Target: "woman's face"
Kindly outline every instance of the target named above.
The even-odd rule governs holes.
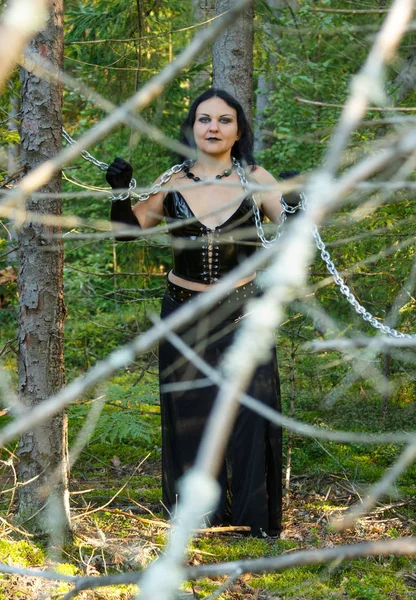
[[[229,155],[234,144],[240,137],[238,129],[237,113],[235,109],[231,107],[223,100],[217,97],[213,97],[199,104],[197,108],[195,122],[193,128],[194,137],[197,148],[204,153],[213,156],[218,156]]]

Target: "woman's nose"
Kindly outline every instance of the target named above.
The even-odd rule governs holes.
[[[218,131],[218,124],[216,120],[212,119],[210,123],[210,130],[216,131],[217,129]]]

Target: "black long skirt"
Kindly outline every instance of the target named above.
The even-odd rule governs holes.
[[[260,536],[264,534],[276,536],[281,532],[282,504],[282,438],[281,429],[241,404],[219,477],[222,492],[220,502],[215,513],[208,516],[207,525],[231,524],[251,527],[251,535]],[[166,515],[173,515],[178,498],[176,485],[179,478],[194,462],[206,422],[217,394],[217,388],[169,342],[162,342],[159,348],[160,395],[162,432],[162,454],[163,502]],[[244,315],[244,305],[249,298],[260,293],[254,282],[238,288],[195,323],[178,332],[181,338],[190,346],[212,367],[218,366],[224,354],[233,341],[236,332]],[[256,369],[247,393],[268,406],[280,411],[280,389],[276,357],[274,349],[271,360]],[[191,301],[199,292],[191,292],[168,282],[168,288],[163,299],[161,315],[164,319],[187,301]]]

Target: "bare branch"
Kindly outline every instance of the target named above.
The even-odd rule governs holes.
[[[12,0],[9,5],[5,10],[0,25],[0,90],[25,47],[35,33],[43,28],[48,18],[49,0]]]
[[[314,7],[310,9],[314,12],[324,13],[345,14],[356,14],[360,15],[371,14],[385,14],[389,12],[391,8],[383,9],[338,9]]]
[[[353,338],[346,338],[311,342],[305,345],[306,347],[319,352],[325,352],[329,350],[347,351],[356,348],[364,348],[370,346],[374,346],[379,353],[393,348],[404,348],[416,346],[416,339],[411,339],[393,338],[385,336],[366,337],[362,336],[357,336]]]
[[[299,566],[318,564],[334,561],[352,560],[366,556],[409,555],[416,554],[416,538],[408,537],[391,540],[340,546],[334,548],[318,549],[295,552],[283,555],[252,560],[239,561],[185,568],[184,573],[186,580],[195,580],[205,577],[215,577],[235,574],[237,570],[241,573],[263,573],[281,571]],[[34,569],[25,569],[4,564],[0,564],[0,572],[41,578],[49,580],[66,582],[74,584],[74,589],[61,600],[68,600],[75,597],[82,590],[93,589],[112,585],[133,584],[141,584],[143,573],[139,572],[130,572],[99,577],[80,577],[65,575],[49,571],[42,571]]]
[[[383,98],[382,81],[382,71],[384,64],[392,58],[395,50],[398,45],[413,12],[413,0],[394,0],[392,5],[364,65],[358,74],[353,79],[351,85],[352,92],[346,104],[330,144],[323,167],[330,177],[334,176],[341,154],[345,147],[350,134],[355,128],[365,113],[368,105],[372,101],[378,102]]]
[[[222,18],[216,20],[212,26],[199,33],[185,50],[171,63],[161,71],[133,96],[80,138],[76,145],[65,149],[54,159],[44,163],[21,180],[20,185],[15,190],[15,202],[21,202],[35,190],[43,186],[50,178],[54,174],[94,143],[98,141],[125,119],[126,115],[138,112],[147,106],[159,96],[167,85],[209,44],[220,34],[252,0],[238,0]]]
[[[77,79],[59,69],[49,61],[40,56],[33,53],[28,53],[20,59],[20,63],[26,70],[35,74],[45,79],[63,83],[69,88],[82,93],[84,97],[92,101],[110,115],[118,107],[79,79]],[[188,146],[170,138],[163,133],[160,129],[149,124],[139,115],[134,115],[130,113],[126,113],[123,118],[123,122],[172,151],[185,156],[193,157],[193,153]]]
[[[54,396],[46,400],[36,407],[26,411],[19,420],[5,426],[0,433],[0,445],[4,445],[25,431],[55,414],[74,401],[89,388],[101,381],[109,378],[115,371],[132,363],[137,355],[149,349],[162,338],[162,332],[155,327],[125,346],[113,352],[104,360],[99,362],[82,377],[78,378]],[[243,278],[248,276],[254,271],[269,261],[271,254],[277,250],[260,251],[251,257],[226,277],[211,290],[200,296],[191,306],[185,305],[164,321],[169,329],[175,330],[188,323],[227,295],[230,288]]]
[[[339,546],[334,548],[318,549],[295,552],[282,556],[263,558],[252,560],[231,562],[219,564],[206,565],[185,569],[185,578],[192,580],[203,577],[211,577],[232,574],[238,567],[244,573],[281,571],[288,568],[329,562],[334,560],[338,561],[351,560],[364,556],[385,556],[391,554],[403,555],[416,553],[416,537],[409,537],[391,540]]]
[[[352,526],[355,521],[361,516],[370,510],[382,496],[388,492],[393,484],[397,479],[416,458],[416,444],[409,444],[404,450],[392,467],[388,469],[382,479],[372,486],[363,502],[353,507],[342,519],[333,521],[332,524],[336,529],[341,530]]]
[[[346,104],[340,104],[328,103],[319,101],[315,101],[299,97],[295,97],[294,101],[300,103],[329,108],[344,109],[346,108]],[[416,112],[416,107],[390,107],[392,106],[381,107],[371,106],[366,109],[370,112],[372,111],[375,112]],[[374,122],[370,121],[365,125],[369,125]],[[382,122],[385,123],[385,121]]]
[[[263,404],[256,399],[242,392],[239,399],[242,404],[270,421],[276,425],[285,427],[302,435],[332,441],[352,443],[365,443],[370,444],[411,442],[416,440],[416,434],[397,433],[372,434],[341,431],[333,431],[309,425],[291,418],[268,407]],[[182,339],[164,326],[164,322],[159,322],[157,326],[164,329],[164,336],[191,362],[214,383],[219,386],[225,383],[223,377],[205,361],[191,348],[184,343]]]

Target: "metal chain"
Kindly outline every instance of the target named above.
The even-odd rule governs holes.
[[[262,222],[259,208],[253,194],[251,197],[253,204],[255,223],[258,236],[264,248],[268,248],[274,244],[279,238],[283,232],[283,226],[286,219],[286,210],[284,206],[280,216],[280,222],[276,234],[273,238],[269,239],[266,238],[262,223]],[[240,162],[233,158],[233,163],[237,169],[237,173],[239,176],[241,184],[245,192],[249,193],[248,186],[248,182],[246,176],[245,171]]]
[[[109,164],[100,161],[95,158],[89,153],[83,149],[80,154],[84,159],[93,164],[102,170],[107,171]],[[65,140],[71,145],[76,145],[76,141],[68,134],[64,128],[62,128],[62,135]]]
[[[148,192],[140,194],[134,191],[136,187],[136,181],[133,177],[130,182],[128,191],[122,193],[117,196],[111,195],[111,199],[114,201],[124,200],[130,197],[135,198],[138,202],[143,202],[148,200],[150,196],[159,193],[163,185],[169,181],[173,175],[181,171],[184,167],[186,163],[182,163],[173,166],[160,177],[160,182],[153,185]],[[86,160],[104,171],[108,170],[109,165],[106,163],[98,160],[86,151],[81,151],[81,156]],[[62,128],[62,134],[65,140],[71,145],[75,145],[76,141],[68,134],[64,128]]]
[[[326,265],[327,269],[332,276],[340,291],[346,298],[357,314],[363,318],[364,320],[383,333],[395,338],[408,339],[416,339],[416,334],[406,334],[398,331],[380,322],[360,304],[342,278],[336,268],[316,227],[313,228],[312,233],[316,243],[317,248],[321,251],[321,256]]]
[[[321,256],[340,291],[346,298],[357,314],[376,329],[394,338],[407,339],[416,339],[416,334],[406,334],[398,331],[380,322],[361,305],[339,274],[316,227],[313,228],[312,233]],[[301,201],[297,207],[291,207],[281,198],[283,209],[280,216],[281,220],[275,237],[267,240],[263,228],[259,208],[253,195],[252,196],[256,229],[263,246],[267,248],[274,244],[283,232],[283,226],[288,214],[294,214],[298,209],[305,210],[307,206],[307,200],[305,193],[300,192]],[[139,194],[134,191],[136,184],[135,178],[130,181],[129,190],[116,197],[112,196],[113,201],[125,199],[130,195],[140,202],[147,201],[151,195],[156,194],[161,190],[162,186],[168,182],[174,174],[178,173],[186,166],[191,166],[193,161],[186,161],[183,163],[174,165],[162,175],[159,182],[153,185],[149,192]],[[106,172],[109,164],[98,160],[86,151],[81,151],[81,157]],[[240,162],[233,158],[233,163],[236,167],[243,189],[249,193],[245,171]],[[67,142],[72,145],[76,144],[75,140],[62,128],[62,135]]]
[[[169,169],[161,175],[159,182],[154,184],[150,189],[149,192],[139,194],[133,191],[130,195],[138,201],[143,202],[149,200],[150,196],[159,193],[163,185],[167,183],[171,178],[175,174],[179,173],[184,168],[186,161],[183,163],[174,165]]]
[[[339,274],[323,241],[318,230],[315,226],[312,232],[316,245],[327,268],[341,292],[356,312],[364,320],[383,333],[395,338],[406,339],[416,339],[416,334],[406,334],[398,331],[380,322],[361,305]],[[279,238],[282,233],[282,226],[287,217],[287,214],[294,214],[298,209],[306,210],[308,202],[305,194],[300,192],[301,202],[295,207],[291,207],[281,198],[281,202],[283,209],[281,216],[281,224],[275,237],[269,240],[265,237],[258,206],[253,196],[254,213],[256,226],[259,237],[264,247],[269,247]],[[236,160],[237,168],[237,172],[243,187],[248,193],[247,182],[244,170],[240,163]]]

